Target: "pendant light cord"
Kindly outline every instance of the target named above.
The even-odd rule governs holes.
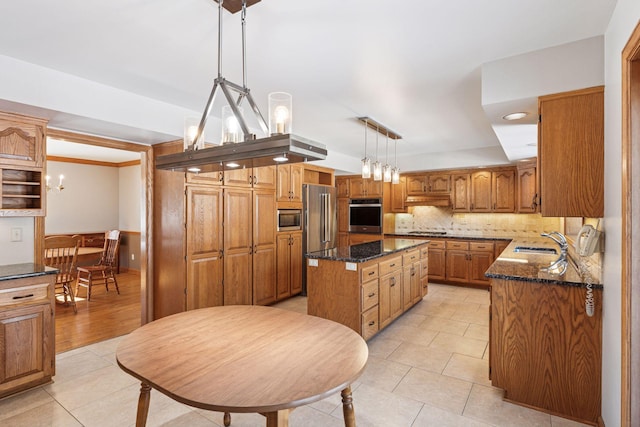
[[[369,121],[365,120],[365,128],[364,126],[365,133],[364,137],[365,145],[364,156],[366,159],[367,155],[367,134],[368,122]]]
[[[243,84],[244,89],[247,87],[246,68],[246,24],[246,0],[243,0],[242,3],[241,21],[242,33],[242,64]]]

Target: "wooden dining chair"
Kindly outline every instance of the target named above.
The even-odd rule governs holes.
[[[56,296],[59,295],[63,296],[65,305],[70,304],[77,315],[77,310],[74,293],[72,289],[72,284],[76,279],[77,272],[76,268],[78,248],[81,238],[80,236],[75,235],[73,236],[51,236],[44,239],[44,264],[59,269],[56,275],[55,290]]]
[[[105,239],[104,246],[100,261],[96,265],[84,267],[77,267],[77,276],[75,294],[77,296],[79,287],[87,287],[87,301],[90,301],[93,284],[104,284],[108,292],[109,290],[109,281],[112,281],[115,286],[117,292],[119,295],[119,288],[115,274],[117,266],[118,249],[120,241],[120,230],[110,230],[105,233]]]

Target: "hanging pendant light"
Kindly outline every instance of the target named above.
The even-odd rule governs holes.
[[[385,164],[383,167],[383,181],[386,182],[391,182],[392,178],[391,166],[389,165],[388,160],[388,133],[387,131],[386,138],[386,147]]]
[[[365,126],[364,127],[365,132],[364,139],[365,143],[364,158],[362,159],[361,172],[362,178],[367,179],[371,178],[371,160],[367,156],[366,151],[367,153],[367,133],[368,123],[366,119],[364,122]]]
[[[373,177],[374,181],[381,181],[382,179],[382,166],[378,158],[378,138],[379,130],[376,134],[376,160],[373,166]]]
[[[391,173],[391,180],[392,184],[399,184],[400,182],[400,172],[398,167],[397,166],[397,140],[398,139],[394,140],[394,149],[395,165]]]

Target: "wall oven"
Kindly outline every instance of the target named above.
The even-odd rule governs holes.
[[[383,212],[381,199],[351,199],[349,206],[349,231],[359,233],[373,233],[377,234],[382,233]]]
[[[293,231],[302,230],[302,209],[277,209],[277,231]]]

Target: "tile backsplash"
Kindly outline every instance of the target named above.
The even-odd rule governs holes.
[[[557,231],[564,232],[564,217],[543,217],[539,214],[465,213],[454,213],[451,209],[447,208],[424,206],[417,206],[410,209],[410,214],[395,214],[395,232],[403,232],[417,230],[442,231],[459,236],[516,237],[538,237],[542,232]]]

